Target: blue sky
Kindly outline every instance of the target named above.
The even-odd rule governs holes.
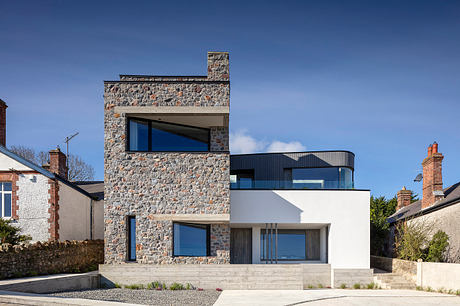
[[[231,69],[231,131],[237,141],[232,149],[264,151],[273,148],[304,148],[308,150],[350,150],[356,154],[356,188],[370,188],[373,194],[391,196],[404,185],[420,194],[421,184],[412,181],[420,169],[427,145],[436,140],[444,156],[444,182],[446,186],[460,181],[460,5],[459,1],[185,1],[0,1],[0,98],[8,103],[7,140],[8,146],[21,144],[40,150],[48,150],[62,144],[64,137],[76,131],[81,133],[71,142],[71,149],[95,167],[97,179],[103,179],[103,80],[115,80],[119,74],[202,75],[206,73],[206,51],[230,51]]]

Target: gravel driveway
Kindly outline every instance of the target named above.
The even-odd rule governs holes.
[[[113,289],[101,289],[54,293],[48,295],[74,298],[78,298],[100,300],[122,302],[149,305],[213,305],[219,296],[221,292],[213,290],[195,291],[197,290],[178,290],[174,291],[168,290],[163,291],[149,290],[139,290],[115,288]]]

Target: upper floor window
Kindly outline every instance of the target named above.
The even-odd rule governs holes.
[[[353,172],[351,169],[343,167],[329,167],[325,168],[296,168],[292,169],[292,184],[294,189],[349,189],[353,188]]]
[[[11,217],[12,209],[12,183],[10,182],[0,182],[0,191],[1,217]]]
[[[232,170],[230,176],[231,188],[236,189],[249,189],[254,188],[254,171],[255,170],[252,169],[248,170]]]
[[[171,151],[202,152],[209,151],[210,133],[209,129],[200,128],[182,125],[168,123],[150,120],[134,118],[128,118],[128,150],[144,152],[153,151]]]

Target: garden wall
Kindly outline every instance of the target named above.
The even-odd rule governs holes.
[[[415,282],[417,278],[417,263],[412,261],[398,259],[396,258],[392,258],[376,256],[371,256],[371,267],[380,269],[386,271],[400,274],[409,279]]]
[[[80,272],[84,272],[97,269],[97,265],[103,263],[104,257],[104,244],[103,240],[85,240],[87,241],[43,242],[38,242],[31,244],[13,246],[8,244],[4,244],[0,246],[0,279],[50,274]]]

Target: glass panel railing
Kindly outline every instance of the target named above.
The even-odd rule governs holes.
[[[317,179],[313,180],[296,180],[290,181],[268,180],[253,180],[250,182],[245,181],[243,182],[230,182],[230,189],[239,189],[243,190],[252,189],[264,189],[268,190],[285,189],[305,190],[326,189],[354,189],[353,182],[348,181],[336,181],[320,180]]]

